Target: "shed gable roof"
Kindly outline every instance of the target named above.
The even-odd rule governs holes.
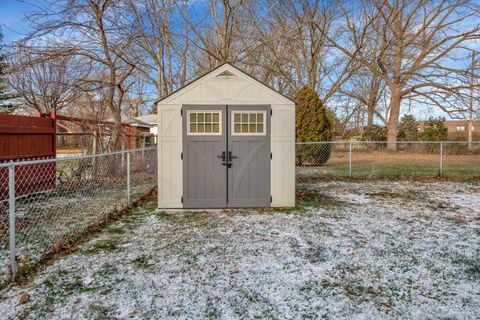
[[[289,103],[295,103],[295,101],[289,97],[279,92],[268,85],[256,79],[242,70],[228,63],[224,63],[201,76],[191,81],[181,88],[168,95],[157,101],[159,103],[167,104],[175,99],[180,96],[187,91],[192,89],[196,86],[204,82],[213,78],[218,79],[225,79],[246,78],[253,81],[257,86],[262,88],[264,91],[268,91],[272,95],[279,97]]]

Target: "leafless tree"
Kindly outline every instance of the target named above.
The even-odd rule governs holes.
[[[383,79],[366,67],[359,67],[349,80],[340,87],[338,91],[341,97],[353,98],[357,102],[352,110],[352,113],[358,112],[367,113],[367,126],[369,127],[373,125],[374,117],[378,118],[385,126],[388,121],[388,116],[384,116],[380,109],[380,100],[382,99],[386,84]],[[370,41],[365,41],[363,50],[368,52],[370,60],[375,61],[379,58],[379,47],[383,38],[378,32],[374,37],[369,38]],[[361,124],[362,129],[365,124]]]
[[[15,97],[24,106],[31,111],[43,113],[50,113],[51,109],[61,110],[77,98],[80,92],[79,83],[80,79],[84,78],[88,72],[78,60],[73,56],[67,55],[55,56],[38,53],[19,43],[16,47],[10,48],[9,59],[9,64],[11,67],[11,72],[8,79],[10,87],[14,90]]]
[[[345,85],[338,89],[339,95],[346,97],[355,99],[357,102],[351,111],[356,113],[359,109],[363,112],[366,112],[367,126],[372,126],[374,121],[374,117],[380,120],[385,126],[387,124],[388,118],[382,113],[380,101],[382,99],[385,88],[385,82],[375,74],[370,73],[368,69],[363,68],[363,69],[353,75]]]
[[[404,99],[419,99],[432,104],[447,112],[451,112],[445,104],[447,96],[461,95],[466,86],[458,83],[458,77],[463,71],[450,66],[449,60],[462,43],[477,38],[479,30],[478,21],[478,4],[469,0],[450,1],[446,0],[437,1],[433,0],[373,0],[364,2],[362,7],[352,3],[344,9],[344,24],[348,35],[340,39],[332,37],[323,27],[319,26],[330,43],[340,50],[347,56],[355,59],[386,83],[390,96],[390,113],[387,126],[388,130],[388,148],[395,150],[401,104]],[[381,35],[378,58],[374,59],[369,55],[369,51],[364,49],[364,44],[377,34]]]
[[[234,63],[285,94],[292,95],[302,86],[307,85],[315,89],[324,103],[332,109],[341,108],[345,120],[363,112],[367,112],[367,124],[371,126],[374,117],[387,124],[389,147],[394,149],[400,112],[408,103],[428,108],[434,106],[446,112],[461,111],[467,107],[457,102],[467,96],[471,85],[464,69],[451,61],[461,54],[461,44],[479,37],[479,5],[472,0],[365,0],[358,2],[346,0],[335,2],[324,0],[212,0],[204,1],[182,0],[47,0],[38,11],[30,16],[33,32],[23,41],[38,53],[62,67],[61,59],[77,59],[67,67],[80,64],[94,73],[82,77],[67,89],[79,88],[90,92],[93,88],[105,96],[104,102],[116,125],[112,146],[118,149],[121,132],[121,115],[127,108],[132,115],[140,108],[171,93],[191,79],[224,62]],[[19,89],[28,93],[28,80],[20,81]]]
[[[189,16],[187,0],[176,3],[170,0],[144,0],[138,1],[128,0],[128,8],[123,14],[132,17],[135,32],[134,37],[134,44],[140,49],[131,51],[134,56],[133,60],[138,61],[137,68],[156,89],[157,93],[157,99],[169,94],[175,89],[184,85],[187,77],[187,55],[190,44],[190,27],[188,22]],[[175,15],[177,21],[173,21]]]
[[[247,49],[253,58],[250,63],[260,65],[257,69],[264,81],[268,81],[285,93],[292,95],[301,87],[306,85],[311,87],[318,92],[325,105],[337,93],[339,88],[356,72],[357,66],[351,57],[339,54],[339,50],[329,44],[327,36],[333,37],[341,31],[338,24],[338,10],[334,4],[319,0],[305,0],[297,1],[289,0],[287,1],[280,1],[274,6],[269,7],[269,1],[263,2],[264,11],[270,9],[263,22],[257,25],[258,32],[252,37],[255,41],[249,40]]]
[[[100,85],[108,90],[106,103],[114,119],[115,127],[111,145],[112,149],[121,149],[121,115],[123,99],[128,88],[126,81],[135,69],[135,63],[126,58],[128,51],[132,49],[132,37],[125,37],[125,29],[129,22],[124,19],[122,23],[118,20],[122,17],[120,13],[125,7],[123,2],[111,0],[63,0],[59,1],[47,1],[43,8],[30,16],[34,29],[27,39],[41,47],[45,47],[45,41],[48,40],[49,46],[55,48],[55,55],[74,55],[89,59],[92,66],[109,74],[105,82]],[[124,27],[119,31],[118,24]]]
[[[249,21],[248,8],[256,1],[234,0],[208,0],[208,4],[203,7],[199,5],[196,9],[196,19],[192,19],[184,16],[185,20],[189,26],[191,31],[190,37],[192,46],[190,54],[193,66],[197,73],[202,73],[225,62],[235,63],[239,61],[238,54],[243,48],[243,42],[248,32],[246,28],[250,25]]]

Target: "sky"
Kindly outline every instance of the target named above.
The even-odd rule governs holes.
[[[24,1],[6,0],[0,0],[0,24],[2,28],[4,36],[4,43],[7,44],[19,39],[28,31],[28,24],[24,17],[26,13],[33,10],[35,6]],[[41,1],[33,1],[30,3],[39,2]]]
[[[29,22],[25,19],[25,15],[37,9],[36,5],[47,2],[44,0],[0,0],[0,25],[3,31],[4,39],[3,43],[7,45],[21,38],[29,31]],[[428,111],[423,108],[416,108],[415,106],[410,110],[405,110],[408,108],[402,108],[402,113],[409,112],[414,114],[419,119],[424,120],[434,116],[441,116],[449,118],[449,116],[437,108],[430,108]],[[459,59],[455,66],[458,68],[466,68],[463,64],[470,59]],[[466,46],[480,50],[480,44],[471,42],[473,43],[467,43]]]

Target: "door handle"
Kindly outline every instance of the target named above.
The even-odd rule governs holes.
[[[228,162],[224,162],[221,164],[228,167],[226,168],[231,168],[232,164],[233,163]]]
[[[221,155],[217,155],[217,157],[222,159],[222,162],[226,163],[225,162],[227,161],[226,156],[226,152],[224,151],[223,150]]]
[[[227,168],[231,168],[233,164],[231,161],[233,159],[238,158],[238,157],[234,155],[233,156],[231,151],[228,151],[227,155],[226,153],[226,161],[223,157],[222,160],[223,161],[222,165],[227,166]],[[222,155],[224,154],[223,152]]]
[[[228,156],[227,161],[230,162],[231,162],[232,159],[239,158],[235,155],[232,155],[232,151],[228,151]]]
[[[233,165],[229,162],[228,161],[228,157],[230,155],[225,152],[227,151],[222,151],[222,154],[221,155],[217,155],[217,157],[222,159],[222,164],[223,166],[227,166],[227,168],[229,168]]]

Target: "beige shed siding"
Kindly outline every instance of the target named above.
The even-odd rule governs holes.
[[[159,109],[159,113],[158,162],[159,173],[158,190],[158,206],[162,208],[182,208],[181,198],[183,186],[182,183],[182,162],[180,157],[182,150],[182,127],[180,110],[182,105],[162,105]]]
[[[272,105],[273,114],[271,119],[272,125],[271,143],[272,147],[271,179],[272,207],[294,206],[295,202],[295,115],[295,111],[292,105]]]
[[[186,104],[205,105],[250,105],[266,104],[271,105],[273,111],[271,141],[273,157],[271,165],[271,180],[272,206],[276,207],[287,206],[294,206],[295,182],[295,134],[294,130],[295,122],[295,106],[293,102],[260,83],[228,65],[224,65],[164,100],[159,103],[159,157],[159,208],[182,208],[181,198],[183,191],[182,163],[180,159],[182,150],[182,120],[180,114],[182,106]],[[216,76],[226,70],[232,72],[237,78],[216,78]]]

